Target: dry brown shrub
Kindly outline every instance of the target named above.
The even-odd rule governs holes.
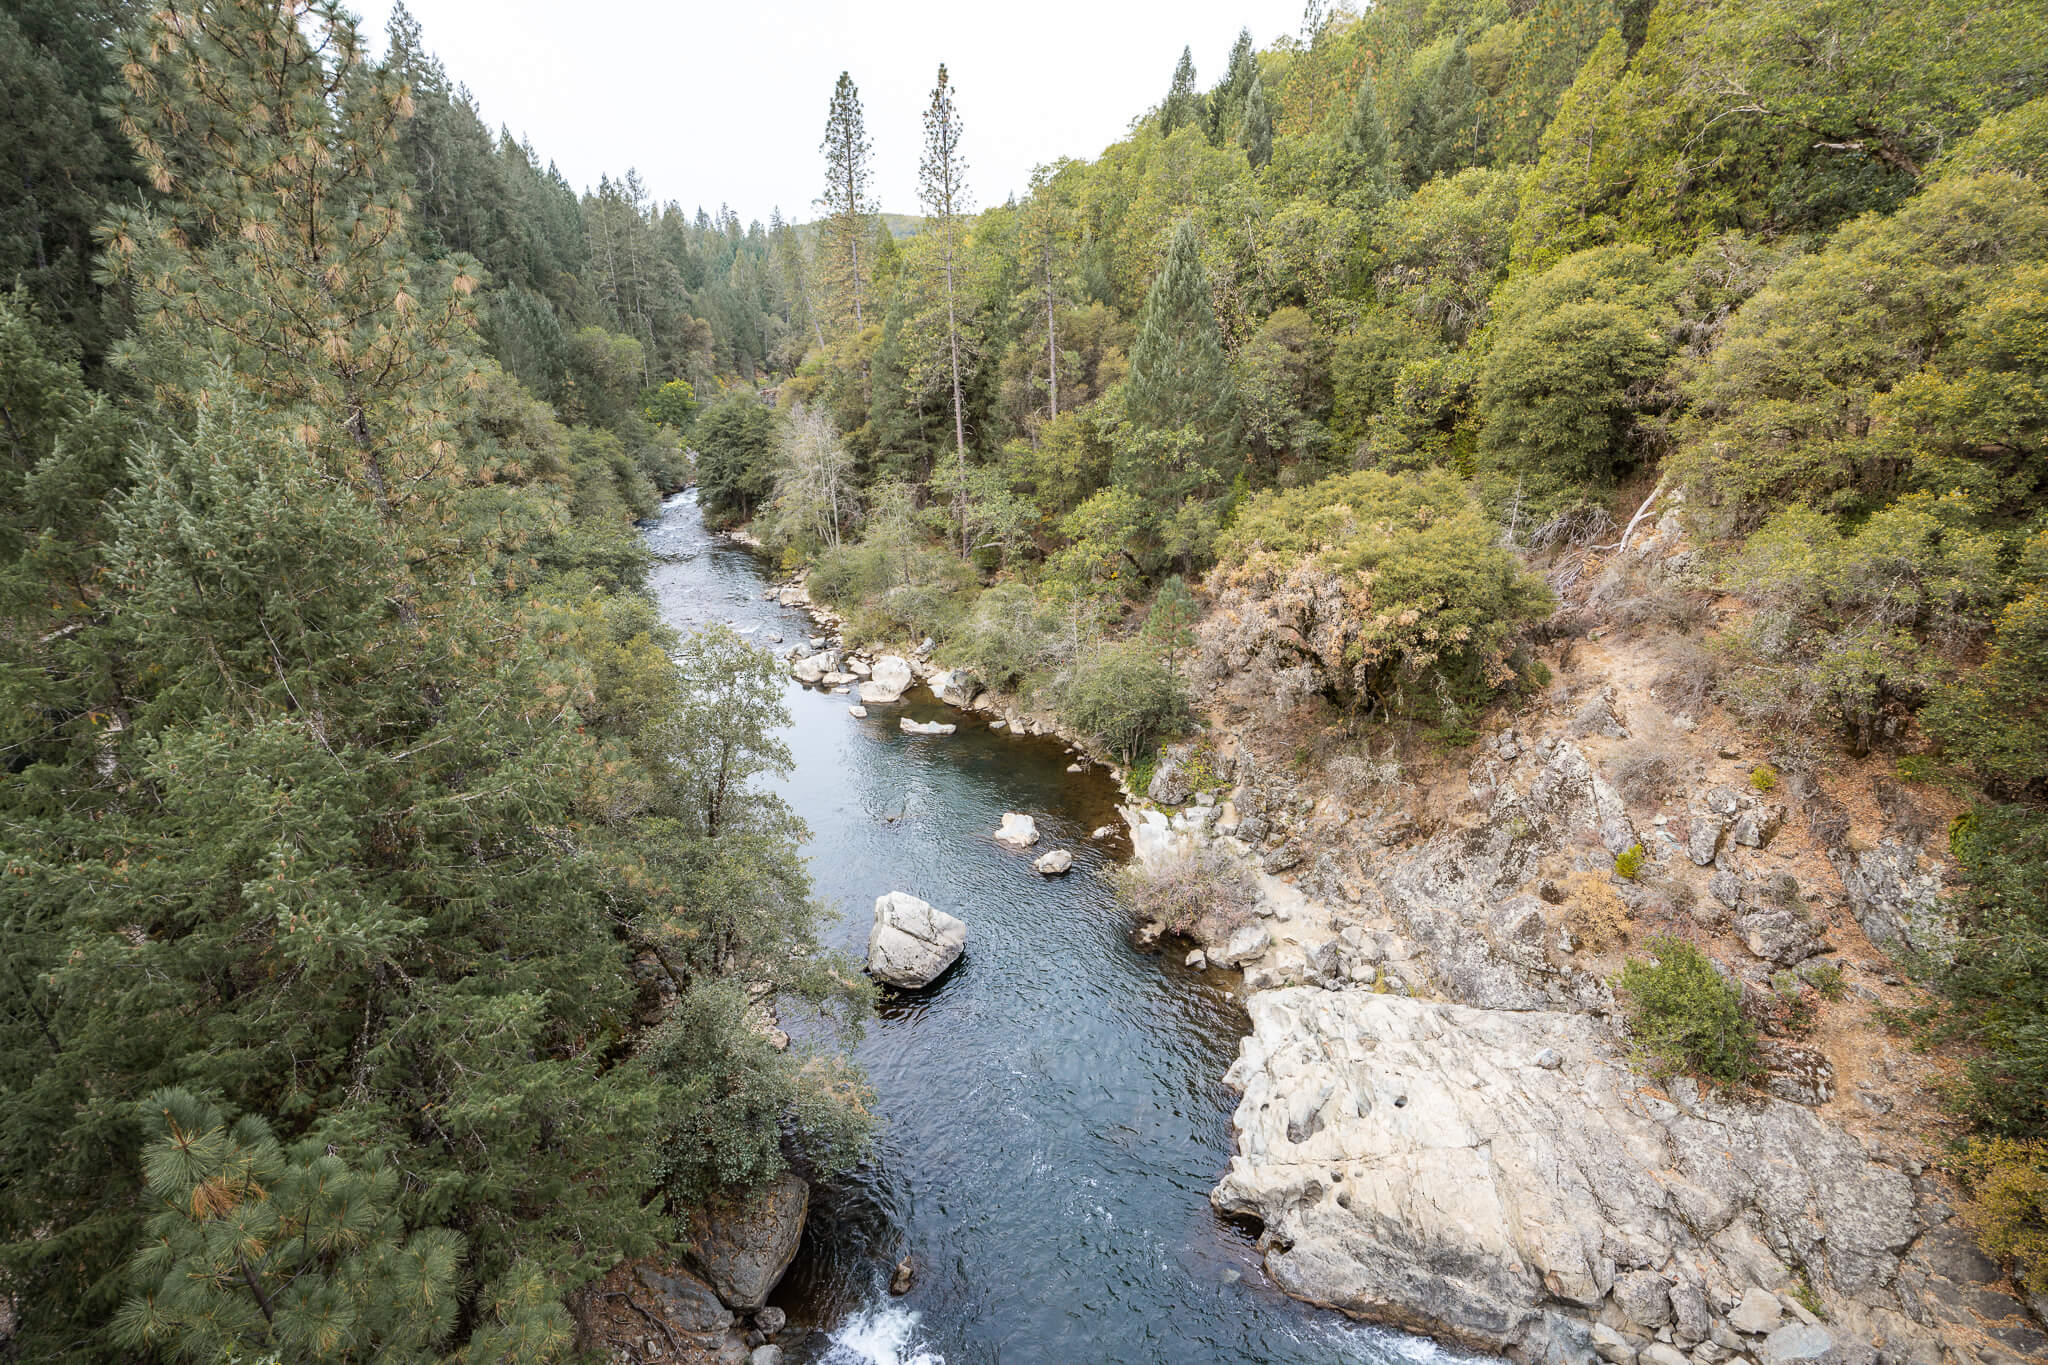
[[[1565,920],[1576,942],[1595,953],[1626,942],[1631,919],[1629,910],[1607,876],[1596,872],[1579,870],[1569,873],[1563,880]]]
[[[1119,896],[1140,919],[1163,923],[1170,932],[1212,943],[1221,941],[1251,919],[1258,892],[1249,869],[1218,849],[1204,848],[1170,860],[1155,869],[1132,862],[1118,878]]]
[[[1646,743],[1631,744],[1616,760],[1611,769],[1616,787],[1631,806],[1652,806],[1660,802],[1673,783],[1675,776],[1672,763],[1663,755],[1654,751]]]

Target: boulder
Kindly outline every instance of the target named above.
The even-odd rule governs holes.
[[[1146,788],[1146,796],[1151,800],[1165,806],[1180,806],[1193,798],[1193,787],[1183,762],[1177,758],[1163,756]]]
[[[1691,818],[1687,849],[1688,856],[1697,866],[1707,866],[1713,863],[1719,850],[1722,839],[1729,825],[1729,818],[1714,812],[1698,813]]]
[[[1741,1300],[1728,1316],[1729,1325],[1738,1332],[1755,1335],[1767,1333],[1775,1329],[1783,1318],[1783,1307],[1776,1294],[1762,1287],[1752,1286],[1745,1290]]]
[[[907,989],[922,988],[938,978],[963,954],[968,928],[962,921],[907,893],[893,892],[877,898],[868,946],[868,972],[883,983]]]
[[[909,662],[900,656],[884,655],[875,660],[870,670],[869,677],[859,688],[860,698],[865,703],[884,703],[897,701],[913,682],[913,674]]]
[[[754,1348],[749,1358],[748,1365],[782,1365],[783,1353],[780,1347],[770,1342]]]
[[[1764,848],[1776,834],[1783,821],[1785,809],[1781,804],[1766,808],[1754,808],[1745,811],[1736,817],[1730,836],[1737,845],[1753,848]]]
[[[754,1327],[765,1336],[772,1338],[782,1331],[787,1323],[787,1316],[784,1310],[778,1307],[769,1306],[757,1311],[754,1316]]]
[[[1570,727],[1572,734],[1577,737],[1598,736],[1612,738],[1626,738],[1626,733],[1614,710],[1609,692],[1604,692],[1590,701],[1576,713]]]
[[[1209,964],[1207,955],[1203,949],[1197,948],[1190,951],[1184,959],[1184,965],[1196,970],[1205,970]]]
[[[1871,1365],[1877,1355],[1869,1345],[1839,1337],[1831,1329],[1815,1324],[1795,1323],[1776,1329],[1768,1335],[1758,1349],[1757,1358],[1761,1365]]]
[[[664,1365],[718,1365],[728,1358],[727,1347],[739,1340],[731,1335],[735,1319],[710,1285],[685,1268],[643,1260],[621,1263],[600,1280],[576,1292],[568,1302],[575,1322],[577,1348],[610,1359],[644,1359]],[[645,1354],[642,1347],[651,1337],[660,1343],[657,1354]]]
[[[787,1175],[739,1199],[716,1198],[692,1213],[684,1228],[683,1254],[728,1307],[745,1313],[760,1310],[796,1255],[808,1209],[809,1187],[801,1178]]]
[[[1053,876],[1063,874],[1070,870],[1073,864],[1073,855],[1066,849],[1055,849],[1047,852],[1035,860],[1033,864],[1036,871],[1044,876]]]
[[[1615,1304],[1633,1325],[1651,1332],[1670,1323],[1673,1316],[1669,1293],[1669,1284],[1662,1275],[1648,1271],[1633,1271],[1616,1275],[1612,1292]]]
[[[848,707],[848,712],[851,717],[858,719],[867,718],[868,712],[865,706],[856,704]]]
[[[1030,847],[1039,841],[1040,836],[1034,820],[1031,816],[1006,811],[1001,818],[1000,826],[993,836],[998,842],[1021,848]]]
[[[1270,932],[1257,925],[1247,925],[1236,930],[1223,948],[1211,954],[1210,960],[1220,966],[1237,967],[1262,955],[1272,943]]]
[[[799,659],[791,665],[791,673],[798,681],[815,684],[821,682],[827,674],[835,671],[837,661],[828,651]]]
[[[1754,955],[1782,966],[1793,966],[1818,952],[1821,946],[1810,924],[1803,918],[1789,910],[1776,909],[1753,912],[1742,916],[1738,923],[1745,944]]]
[[[941,702],[962,709],[970,708],[980,690],[978,682],[971,673],[966,670],[935,671],[926,682],[930,691]]]
[[[903,717],[899,722],[900,730],[907,734],[941,736],[954,734],[957,727],[952,723],[922,722]]]

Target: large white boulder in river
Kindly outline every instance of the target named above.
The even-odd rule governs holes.
[[[1066,873],[1073,866],[1073,856],[1067,849],[1053,849],[1034,860],[1034,869],[1044,876],[1053,876]]]
[[[942,736],[954,734],[957,727],[952,723],[933,722],[921,722],[905,717],[900,719],[899,725],[902,732],[908,734]]]
[[[1002,816],[1000,825],[994,836],[997,841],[1020,848],[1028,847],[1037,843],[1040,836],[1034,820],[1031,816],[1006,811]]]
[[[807,683],[819,683],[829,674],[836,672],[839,660],[835,652],[827,650],[798,660],[790,666],[792,674],[797,680]]]
[[[974,676],[966,669],[933,672],[927,680],[928,688],[939,701],[958,708],[967,709],[971,706],[981,690]]]
[[[968,928],[962,921],[907,893],[893,892],[877,898],[868,948],[868,972],[886,984],[911,989],[922,987],[936,979],[963,954]]]
[[[877,659],[871,667],[869,680],[860,685],[860,699],[865,703],[896,702],[912,683],[913,675],[908,661],[899,656],[885,655]]]

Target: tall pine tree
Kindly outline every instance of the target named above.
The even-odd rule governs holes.
[[[1159,123],[1161,133],[1168,136],[1197,119],[1200,109],[1196,86],[1196,74],[1190,47],[1184,47],[1173,76],[1168,95],[1161,107]]]
[[[956,301],[956,264],[959,253],[960,218],[970,205],[964,178],[967,165],[960,151],[961,125],[947,69],[942,63],[924,118],[924,145],[919,174],[920,195],[930,223],[937,228],[945,299],[946,335],[952,401],[958,484],[955,497],[956,519],[963,557],[967,554],[965,422],[961,372],[962,341]]]
[[[850,320],[857,330],[864,322],[866,284],[862,255],[875,211],[871,196],[871,143],[867,136],[859,93],[848,72],[840,73],[829,106],[825,133],[821,146],[827,165],[826,190],[817,202],[825,214],[830,289],[837,317]]]

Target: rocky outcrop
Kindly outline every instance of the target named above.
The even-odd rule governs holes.
[[[749,1359],[745,1339],[735,1331],[735,1317],[709,1284],[687,1270],[648,1259],[623,1263],[601,1279],[576,1292],[569,1301],[579,1350],[610,1360],[636,1360],[651,1365],[741,1365]]]
[[[1910,1178],[1798,1104],[1719,1098],[1681,1080],[1664,1095],[1642,1085],[1595,1018],[1551,1011],[1500,1012],[1368,992],[1288,989],[1251,997],[1253,1029],[1227,1079],[1244,1096],[1234,1118],[1238,1152],[1211,1198],[1219,1209],[1263,1223],[1269,1271],[1287,1292],[1355,1315],[1526,1358],[1583,1359],[1595,1346],[1591,1323],[1604,1324],[1615,1339],[1608,1360],[1674,1341],[1682,1354],[1715,1339],[1724,1353],[1761,1350],[1755,1336],[1778,1322],[1758,1296],[1791,1286],[1800,1271],[1857,1312],[1840,1337],[1851,1344],[1874,1332],[1912,1359],[1939,1360],[1939,1347],[1894,1290],[1905,1251],[1927,1230]]]
[[[716,1198],[692,1213],[685,1228],[684,1255],[727,1306],[744,1313],[759,1310],[792,1261],[800,1242],[809,1203],[809,1187],[801,1178],[787,1175],[745,1196]]]
[[[920,722],[906,717],[899,720],[899,728],[903,733],[917,735],[942,736],[954,734],[957,728],[954,724],[938,722]]]
[[[868,946],[867,971],[879,981],[905,989],[919,989],[937,979],[963,954],[968,928],[961,920],[907,893],[893,892],[877,898]]]

